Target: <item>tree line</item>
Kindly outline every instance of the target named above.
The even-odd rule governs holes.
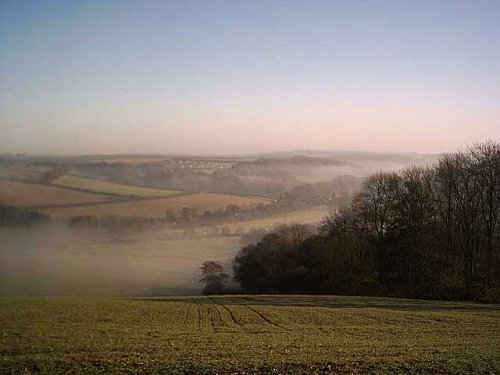
[[[7,226],[31,226],[40,224],[49,221],[49,217],[47,215],[21,207],[17,207],[0,204],[0,227]]]
[[[459,299],[471,299],[489,301],[500,301],[500,143],[485,142],[456,153],[442,156],[438,163],[430,167],[410,167],[399,172],[375,174],[366,179],[350,205],[331,214],[316,228],[300,225],[284,227],[264,237],[259,243],[243,247],[234,260],[234,276],[245,293],[291,293],[389,295],[424,298]]]

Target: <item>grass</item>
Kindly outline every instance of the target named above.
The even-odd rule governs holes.
[[[104,194],[108,194],[125,197],[153,198],[156,197],[164,197],[181,194],[181,191],[149,188],[144,187],[121,184],[114,183],[88,178],[70,175],[64,175],[51,182],[54,185]]]
[[[393,373],[500,373],[500,307],[496,305],[375,298],[322,296],[218,296],[220,297],[133,298],[0,298],[0,371],[15,373],[189,373]]]
[[[101,202],[110,201],[112,197],[102,195],[92,194],[39,184],[0,180],[0,204],[30,207],[70,204],[96,203]]]
[[[205,210],[212,210],[223,209],[228,205],[232,203],[244,207],[261,202],[266,203],[268,199],[246,196],[241,196],[225,194],[205,193],[193,193],[167,198],[153,199],[124,202],[115,202],[107,204],[67,207],[49,208],[43,211],[53,217],[90,216],[99,216],[112,215],[126,217],[134,216],[137,217],[164,217],[167,210],[171,210],[177,212],[186,207],[195,208],[202,212]]]
[[[233,232],[239,229],[245,231],[262,228],[267,229],[272,229],[278,225],[283,224],[292,224],[294,223],[311,224],[320,222],[330,212],[327,206],[320,206],[313,208],[309,208],[301,210],[288,212],[259,219],[238,222],[234,222],[221,225],[229,228]]]

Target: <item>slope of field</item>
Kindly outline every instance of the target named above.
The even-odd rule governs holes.
[[[141,200],[126,202],[115,202],[108,204],[102,204],[91,206],[48,208],[43,211],[53,217],[90,216],[101,216],[110,215],[126,217],[134,216],[137,217],[164,217],[166,212],[170,210],[177,212],[186,207],[195,208],[199,210],[212,210],[223,209],[230,204],[235,204],[242,207],[247,207],[253,204],[267,202],[268,200],[262,198],[210,193],[193,193],[169,198]]]
[[[44,175],[52,169],[50,167],[36,166],[26,166],[24,165],[20,166],[16,165],[0,164],[0,179],[19,181],[40,182],[44,180]]]
[[[239,222],[235,222],[224,224],[227,227],[233,232],[240,230],[246,231],[254,229],[258,229],[262,228],[267,229],[271,229],[278,225],[285,224],[293,224],[297,223],[304,224],[311,224],[320,222],[329,212],[329,209],[325,206],[319,206],[321,207],[310,208],[302,210],[289,212],[270,216],[265,218]]]
[[[51,182],[54,185],[88,191],[127,197],[139,197],[143,198],[164,197],[180,194],[180,191],[172,190],[166,190],[142,187],[122,184],[118,184],[105,181],[70,175],[64,175]]]
[[[500,306],[465,303],[407,300],[381,298],[320,296],[220,296],[216,297],[139,298],[0,298],[0,373],[15,373],[177,373],[301,373],[305,374],[332,373],[430,373],[479,374],[500,372]]]
[[[0,180],[0,204],[31,207],[36,206],[43,206],[69,204],[77,204],[95,202],[103,202],[112,200],[112,197],[81,192],[45,185],[20,182],[16,182],[4,180]]]

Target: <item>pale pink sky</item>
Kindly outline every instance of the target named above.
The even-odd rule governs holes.
[[[89,153],[248,153],[300,149],[436,152],[452,151],[474,142],[490,139],[500,142],[500,2],[451,0],[433,1],[269,1],[116,1],[6,1],[0,3],[0,153],[84,154]]]

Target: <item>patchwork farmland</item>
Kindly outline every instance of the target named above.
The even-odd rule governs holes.
[[[177,212],[186,207],[194,208],[200,210],[211,210],[224,209],[227,205],[232,204],[242,207],[250,207],[252,204],[265,203],[269,201],[264,198],[211,193],[193,193],[167,198],[155,199],[133,200],[125,202],[115,202],[107,204],[74,206],[70,207],[64,207],[44,208],[43,212],[55,218],[62,218],[74,216],[96,216],[96,217],[109,215],[125,217],[135,216],[136,217],[150,217],[157,218],[164,217],[167,211],[172,211]]]
[[[32,183],[0,180],[0,204],[4,204],[27,207],[44,206],[58,205],[79,204],[100,203],[112,200],[112,197],[60,188],[58,187]]]
[[[182,194],[181,191],[162,189],[157,189],[130,185],[120,184],[77,176],[69,175],[64,175],[50,182],[53,185],[97,193],[114,195],[124,197],[149,198],[160,197],[164,197]]]

